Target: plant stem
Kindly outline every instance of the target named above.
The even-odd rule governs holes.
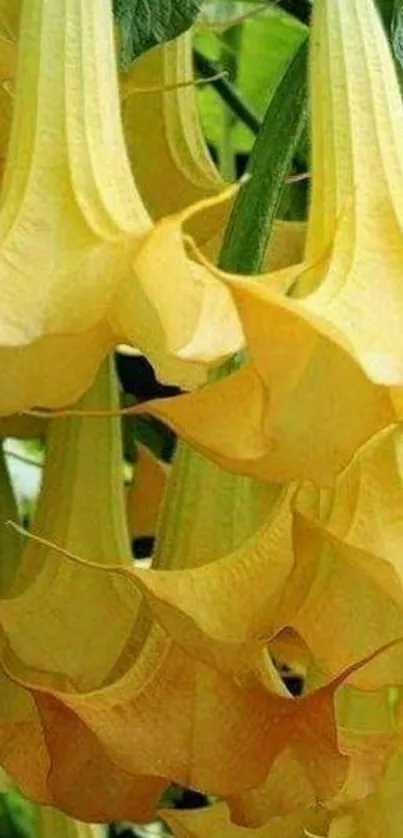
[[[211,84],[226,104],[236,115],[255,135],[259,132],[261,125],[260,119],[246,102],[233,85],[227,78],[221,77],[211,80]],[[208,79],[212,76],[222,71],[223,67],[217,62],[213,62],[197,49],[194,49],[194,62],[197,73],[202,77]]]

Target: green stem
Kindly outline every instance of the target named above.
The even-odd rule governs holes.
[[[259,117],[254,112],[250,106],[239,93],[231,82],[226,78],[222,77],[211,80],[211,85],[216,91],[228,107],[237,117],[242,122],[255,134],[258,134],[261,124]],[[213,62],[197,49],[194,49],[194,62],[197,73],[203,78],[208,79],[224,69],[219,63]]]
[[[280,205],[291,164],[307,118],[307,39],[304,39],[277,87],[269,104],[261,130],[254,144],[248,167],[250,179],[238,193],[225,233],[220,259],[220,267],[228,271],[250,274],[260,272],[273,224]]]
[[[131,565],[132,559],[126,517],[123,477],[123,459],[120,420],[101,417],[94,420],[83,415],[54,419],[50,423],[47,439],[47,450],[42,487],[33,522],[33,530],[39,535],[64,546],[84,559],[101,564],[112,564],[117,563]],[[111,355],[101,367],[93,384],[78,403],[78,407],[84,411],[95,407],[116,410],[119,404],[118,384]],[[42,557],[45,562],[47,551],[29,541],[24,552],[23,572],[20,576],[23,584],[31,566],[37,572],[36,562],[31,559],[31,554]]]
[[[237,123],[237,117],[233,109],[224,106],[222,114],[222,130],[220,148],[220,167],[222,176],[225,180],[232,181],[236,179],[236,160],[233,143],[233,135],[234,129]],[[225,31],[222,35],[221,58],[221,62],[228,75],[229,81],[233,84],[237,82],[238,68],[238,56],[240,51],[243,27],[238,24]]]

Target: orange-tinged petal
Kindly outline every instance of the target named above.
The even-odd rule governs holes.
[[[133,480],[128,492],[127,505],[128,524],[130,535],[134,538],[155,535],[159,513],[165,490],[169,471],[169,466],[159,459],[145,446],[137,444],[137,458],[135,463]]]
[[[95,741],[92,742],[92,753],[80,739],[74,742],[75,754],[69,753],[66,759],[71,768],[70,772],[64,769],[64,777],[60,782],[56,764],[53,768],[57,780],[51,780],[49,775],[52,767],[51,752],[45,738],[41,716],[33,695],[26,689],[13,682],[1,671],[1,688],[0,747],[2,763],[27,796],[44,805],[52,805],[83,821],[99,821],[118,820],[125,811],[128,817],[146,820],[152,819],[159,798],[166,785],[166,781],[148,777],[132,777],[111,762]],[[83,752],[82,763],[78,757]]]
[[[126,602],[119,606],[132,619],[133,633],[115,664],[105,654],[104,670],[97,673],[98,686],[88,692],[79,684],[68,683],[45,659],[39,671],[26,654],[24,660],[14,649],[18,628],[17,599],[14,624],[1,608],[0,615],[9,638],[3,653],[3,664],[8,677],[23,687],[23,696],[32,695],[39,718],[44,748],[52,768],[42,780],[61,808],[80,819],[94,819],[93,801],[88,797],[88,782],[95,783],[94,766],[102,778],[107,770],[105,760],[130,776],[165,778],[221,795],[234,794],[246,787],[262,784],[278,752],[291,745],[305,766],[320,795],[334,794],[342,784],[347,763],[337,750],[333,700],[339,681],[303,699],[296,701],[269,693],[257,685],[243,688],[214,669],[192,659],[155,627],[138,652],[133,611],[133,587],[128,584]],[[20,728],[14,726],[12,717],[8,722],[8,735],[0,737],[0,756],[2,763],[26,790],[37,782],[38,764],[30,758],[22,768],[6,748],[11,736],[15,752]],[[53,638],[49,642],[49,650],[68,635],[66,608],[55,616],[45,602],[41,611],[43,624],[53,621]],[[130,571],[106,571],[101,567],[81,565],[82,584],[95,585],[88,575],[108,576],[112,585],[130,575]],[[111,589],[104,601],[104,609],[97,608],[100,635],[110,649],[108,634],[115,631],[113,625],[105,625],[105,614],[111,613]],[[84,631],[89,617],[81,611],[76,618],[74,633],[78,647],[82,642],[81,627]],[[25,737],[33,724],[33,732],[38,738],[37,719],[30,709],[24,730]],[[66,556],[60,573],[72,575],[71,561]],[[102,813],[109,804],[104,800],[98,804]],[[120,816],[130,816],[126,802]],[[63,587],[67,595],[68,579]]]
[[[240,824],[251,827],[255,829],[263,826],[275,818],[298,814],[307,816],[309,809],[313,810],[316,802],[315,790],[300,762],[291,748],[286,748],[276,759],[273,764],[269,775],[265,782],[259,787],[229,798],[229,803],[233,820]]]
[[[194,660],[168,638],[139,604],[140,597],[131,573],[123,517],[121,458],[117,423],[101,417],[94,423],[81,415],[52,423],[44,484],[34,528],[78,550],[98,563],[88,564],[55,553],[51,547],[34,541],[28,546],[12,589],[0,605],[0,618],[3,635],[0,716],[0,760],[26,793],[39,802],[53,804],[80,820],[152,817],[160,792],[172,780],[224,793],[262,782],[270,766],[270,750],[282,749],[284,732],[280,726],[278,739],[272,742],[272,720],[277,711],[277,698],[258,685],[245,689],[212,667]],[[83,408],[105,401],[108,406],[116,404],[116,388],[106,367],[83,402]],[[96,511],[110,503],[110,515],[95,529]],[[123,563],[113,570],[101,566],[108,554]],[[285,715],[295,713],[292,703],[283,698]],[[239,753],[242,769],[233,759],[234,744]]]
[[[139,595],[127,593],[127,585],[109,579],[108,573],[82,576],[64,563],[53,562],[51,551],[30,542],[24,553],[12,586],[3,591],[4,625],[15,662],[14,673],[22,677],[34,672],[40,684],[49,676],[52,684],[75,690],[95,687],[117,667],[136,619]],[[59,539],[101,563],[112,554],[124,565],[132,562],[126,526],[123,489],[122,455],[119,420],[98,420],[95,425],[79,416],[50,424],[44,481],[33,527]],[[159,777],[130,777],[96,747],[94,757],[81,765],[78,760],[79,742],[75,746],[75,773],[53,788],[49,778],[51,762],[42,724],[34,697],[9,679],[6,666],[1,675],[0,734],[2,761],[24,791],[38,802],[55,805],[84,820],[119,819],[123,807],[132,818],[150,819],[167,781]],[[99,374],[95,387],[83,398],[82,407],[102,403],[115,407],[119,401],[113,368],[107,363]],[[143,628],[140,624],[133,647],[141,646]],[[108,616],[114,615],[110,633],[103,631]],[[110,510],[95,527],[99,509]],[[83,630],[78,641],[77,629],[80,624]]]

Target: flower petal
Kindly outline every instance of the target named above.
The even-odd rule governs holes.
[[[133,574],[155,616],[177,643],[192,656],[231,674],[241,676],[247,673],[259,651],[263,649],[274,629],[276,609],[292,565],[290,494],[294,491],[279,490],[279,496],[273,498],[272,508],[267,509],[266,520],[256,533],[235,551],[201,568],[173,571],[134,570]]]
[[[401,461],[402,442],[400,425],[381,432],[358,453],[345,473],[341,475],[330,498],[321,500],[307,487],[301,488],[296,497],[294,536],[295,569],[291,575],[283,603],[282,619],[285,625],[291,625],[304,638],[320,670],[332,675],[383,645],[403,637],[403,602],[401,552],[402,521],[401,516],[402,492]],[[366,690],[401,682],[402,646],[398,645],[382,655],[352,678]],[[324,608],[328,617],[323,621]]]
[[[137,538],[155,535],[158,517],[166,486],[169,470],[169,466],[159,459],[145,446],[137,444],[136,449],[137,456],[134,468],[134,477],[128,493],[127,500],[128,528],[132,538]]]

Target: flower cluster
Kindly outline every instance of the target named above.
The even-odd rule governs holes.
[[[158,811],[178,838],[303,838],[400,838],[403,813],[403,411],[403,105],[390,50],[373,0],[314,0],[310,54],[312,182],[308,227],[276,222],[263,274],[249,277],[226,273],[213,265],[233,199],[210,161],[196,117],[188,35],[157,48],[117,73],[111,0],[24,0],[0,5],[0,177],[0,431],[5,436],[12,414],[34,408],[75,408],[42,424],[48,444],[43,483],[28,543],[9,530],[0,533],[0,764],[32,800],[86,823],[125,819],[149,821]],[[190,392],[134,408],[167,422],[181,438],[172,468],[164,468],[141,448],[129,499],[124,495],[119,399],[111,352],[121,342],[144,353],[164,380],[185,386]],[[158,809],[162,793],[174,782],[220,798],[204,810],[184,814]],[[44,809],[40,834],[93,835],[92,829]],[[155,534],[158,540],[151,570],[133,564],[129,536]],[[3,461],[0,504],[1,520],[17,517]],[[284,670],[297,674],[303,688],[297,698],[287,689]],[[235,370],[226,376],[221,364],[238,352]]]

